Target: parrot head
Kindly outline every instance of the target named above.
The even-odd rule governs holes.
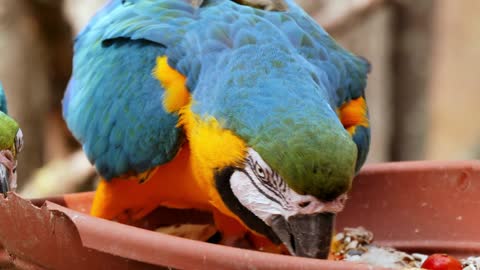
[[[270,167],[254,148],[248,148],[247,157],[243,167],[231,167],[225,168],[216,174],[216,183],[226,204],[250,228],[270,238],[273,242],[278,244],[283,243],[291,254],[305,257],[324,258],[328,256],[334,224],[335,215],[342,210],[346,199],[346,193],[350,187],[353,174],[354,161],[348,160],[354,154],[347,154],[343,159],[344,164],[337,164],[333,159],[330,163],[320,161],[317,166],[315,159],[309,164],[297,164],[296,168],[298,172],[291,173],[303,180],[299,185],[288,181],[280,173],[288,177],[288,167],[286,171],[280,167]],[[308,180],[315,180],[315,185],[308,189]],[[345,150],[355,152],[355,148]],[[323,150],[329,152],[328,148]]]
[[[15,190],[16,186],[16,178],[17,154],[23,149],[23,134],[17,123],[8,115],[5,94],[1,85],[0,86],[0,190],[5,196],[8,191]]]
[[[291,254],[305,257],[324,258],[328,256],[336,214],[342,210],[346,199],[346,193],[350,188],[354,176],[357,151],[353,142],[342,129],[335,130],[326,126],[321,127],[325,129],[312,130],[312,126],[306,125],[303,130],[299,127],[288,132],[273,131],[270,139],[247,147],[243,165],[225,167],[217,170],[215,176],[216,184],[224,203],[252,230],[266,236],[276,244],[283,243]]]

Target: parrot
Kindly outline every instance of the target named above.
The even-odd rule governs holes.
[[[293,0],[111,0],[95,14],[75,39],[72,75],[63,98],[63,118],[101,177],[94,196],[91,211],[92,216],[125,223],[141,219],[160,206],[181,209],[194,209],[210,212],[224,243],[233,243],[238,239],[247,239],[254,249],[305,257],[324,258],[328,256],[336,216],[344,207],[354,177],[365,161],[370,143],[370,127],[365,91],[370,65],[367,60],[344,49]]]
[[[0,82],[0,191],[6,197],[8,191],[14,191],[17,185],[16,172],[17,162],[17,158],[23,147],[23,134],[17,122],[8,115],[6,95]]]

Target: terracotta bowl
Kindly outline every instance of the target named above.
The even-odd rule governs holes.
[[[118,269],[172,269],[252,269],[355,270],[366,269],[377,270],[384,269],[360,264],[310,259],[270,254],[222,246],[179,238],[87,216],[93,193],[80,193],[54,198],[28,201],[10,193],[6,199],[0,199],[0,242],[4,249],[0,253],[0,268],[15,267],[19,269]],[[374,233],[377,244],[391,246],[404,250],[427,253],[446,252],[456,256],[480,255],[480,219],[478,213],[480,206],[480,161],[461,162],[416,162],[390,163],[367,166],[356,179],[346,209],[337,218],[337,228],[363,226]],[[151,223],[159,216],[171,223],[183,222],[194,223],[211,223],[211,217],[205,213],[167,209],[158,209],[142,227],[157,226],[163,223]]]

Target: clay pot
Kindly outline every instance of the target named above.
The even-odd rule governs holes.
[[[360,264],[301,258],[271,254],[222,246],[179,238],[91,217],[87,215],[92,199],[92,193],[79,193],[56,198],[28,201],[10,193],[7,199],[0,199],[0,242],[4,248],[0,255],[0,267],[16,267],[20,269],[117,269],[161,269],[161,266],[183,269],[278,269],[355,270],[366,269],[377,270],[384,269]],[[427,253],[446,252],[459,257],[480,253],[480,220],[478,216],[480,205],[480,161],[464,162],[413,162],[373,165],[366,167],[356,179],[346,209],[337,218],[337,228],[364,226],[375,234],[376,244],[392,246],[403,250]],[[204,223],[211,222],[211,216],[202,212],[159,209],[144,226],[160,225],[152,223],[156,214],[172,223],[181,222]]]

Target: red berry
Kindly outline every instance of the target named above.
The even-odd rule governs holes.
[[[462,264],[455,258],[446,254],[431,254],[425,261],[422,265],[421,268],[425,269],[434,270],[462,270]]]

